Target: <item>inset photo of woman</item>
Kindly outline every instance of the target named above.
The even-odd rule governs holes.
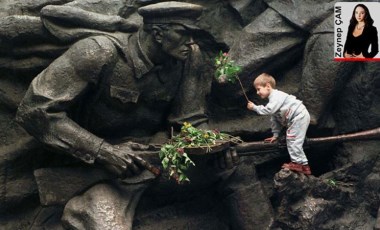
[[[380,27],[380,3],[376,2],[340,2],[335,5],[335,48],[335,59],[351,61],[363,61],[370,60],[368,61],[376,60],[380,61],[378,37],[378,30],[376,29]]]

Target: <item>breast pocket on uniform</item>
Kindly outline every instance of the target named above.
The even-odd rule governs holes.
[[[119,100],[120,102],[125,103],[131,102],[132,103],[136,103],[138,100],[140,93],[137,91],[132,90],[121,87],[115,86],[110,86],[110,95],[111,97]]]

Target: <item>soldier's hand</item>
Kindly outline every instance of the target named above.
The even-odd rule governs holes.
[[[100,163],[104,164],[107,169],[113,173],[120,177],[124,177],[139,174],[143,169],[147,169],[154,173],[155,175],[159,175],[159,170],[134,153],[134,151],[127,145],[112,145],[104,142],[100,148],[98,156],[96,160]]]
[[[226,150],[221,153],[218,153],[218,159],[219,167],[221,168],[225,168],[230,169],[235,166],[239,163],[239,157],[235,148],[233,147],[230,148]]]

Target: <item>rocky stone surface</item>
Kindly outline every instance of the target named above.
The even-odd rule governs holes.
[[[287,170],[282,170],[275,175],[274,182],[274,203],[276,214],[276,221],[275,225],[283,229],[372,229],[377,218],[377,207],[379,202],[378,187],[378,176],[375,176],[378,166],[378,154],[371,159],[348,164],[340,168],[317,177],[294,173]]]

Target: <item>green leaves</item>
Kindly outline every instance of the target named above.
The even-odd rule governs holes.
[[[233,83],[237,80],[238,74],[242,70],[240,66],[236,65],[235,65],[233,60],[230,60],[228,53],[224,53],[220,51],[218,56],[215,59],[214,66],[216,67],[215,76],[216,80],[220,83],[224,83],[229,82]]]
[[[336,186],[337,184],[336,180],[332,179],[328,179],[327,183],[328,181],[328,185],[329,184],[332,186]]]
[[[170,162],[169,158],[165,157],[162,159],[162,164],[164,169],[167,169],[169,164],[169,160]]]
[[[204,130],[198,129],[194,127],[189,123],[185,122],[181,128],[181,132],[177,135],[172,137],[172,139],[166,144],[161,147],[159,154],[163,168],[169,170],[169,175],[174,178],[177,182],[179,184],[190,181],[186,175],[185,172],[191,165],[195,166],[195,164],[190,158],[186,152],[186,148],[196,147],[200,147],[211,148],[211,145],[215,144],[217,140],[222,140],[227,139],[230,137],[226,134],[221,133],[217,130]]]
[[[179,142],[171,142],[174,144],[165,144],[160,150],[159,154],[163,168],[165,169],[169,169],[169,173],[170,177],[172,177],[180,184],[184,182],[185,181],[190,181],[184,173],[184,171],[188,169],[191,165],[195,166],[194,162],[192,161],[184,151],[182,147],[183,147],[183,143]]]

